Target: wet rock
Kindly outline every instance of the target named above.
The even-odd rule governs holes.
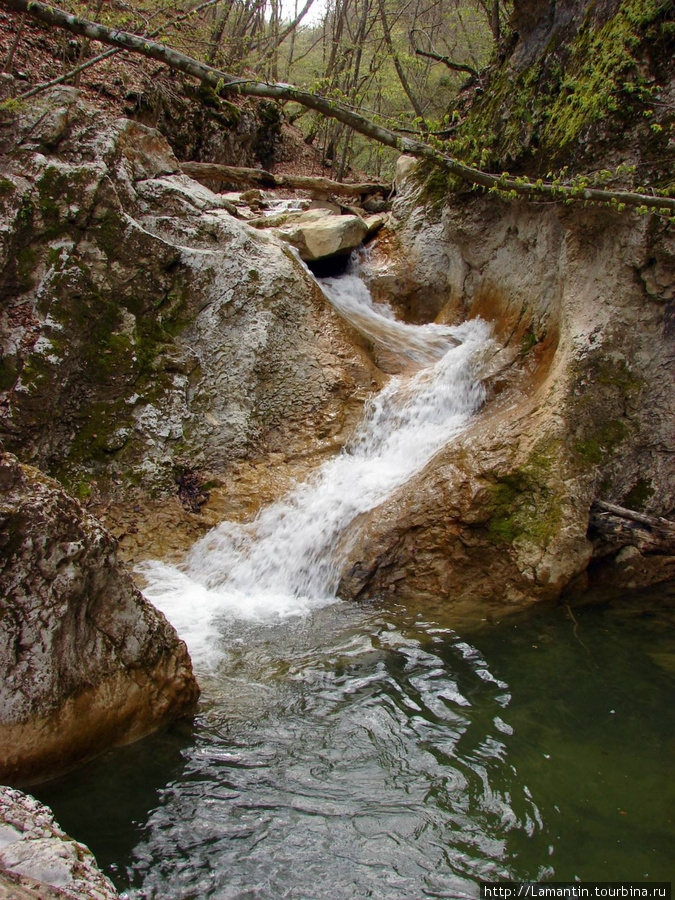
[[[371,215],[364,218],[367,229],[366,238],[370,238],[379,232],[385,224],[386,218],[381,215]]]
[[[596,572],[602,562],[602,588],[645,587],[672,578],[673,558],[646,556],[598,541],[589,529],[589,510],[599,498],[655,515],[671,516],[675,501],[675,434],[672,428],[675,388],[670,289],[675,272],[672,235],[639,216],[621,216],[609,210],[540,210],[521,203],[505,204],[476,199],[469,204],[425,204],[420,189],[409,182],[394,205],[397,227],[371,254],[370,280],[376,294],[398,288],[398,307],[413,321],[454,321],[477,316],[490,320],[511,361],[486,382],[491,386],[487,404],[471,426],[404,487],[355,525],[360,536],[343,568],[340,596],[443,600],[457,610],[485,616],[493,609],[518,608],[559,597],[568,587],[579,583],[591,561]]]
[[[55,482],[3,452],[0,456],[0,539],[2,546],[0,593],[3,598],[0,664],[4,675],[0,687],[0,779],[22,784],[50,777],[111,746],[135,740],[191,709],[199,694],[186,648],[164,617],[143,598],[116,558],[116,543],[110,534]]]
[[[354,215],[337,215],[327,214],[322,210],[318,209],[287,216],[283,225],[273,231],[276,235],[296,248],[304,261],[312,261],[349,253],[361,244],[371,229],[361,217]]]
[[[111,881],[100,871],[92,854],[86,846],[73,840],[60,829],[50,809],[32,797],[10,787],[0,786],[0,900],[56,900],[61,897],[70,900],[115,900],[119,896]]]
[[[366,212],[377,214],[381,214],[386,212],[390,209],[390,205],[389,201],[380,199],[375,197],[368,197],[363,203],[363,207]]]
[[[404,183],[415,170],[418,164],[418,158],[404,154],[399,156],[396,162],[394,181],[394,186],[397,192],[400,192],[403,188]]]

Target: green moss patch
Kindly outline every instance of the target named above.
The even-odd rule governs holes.
[[[627,421],[620,419],[616,419],[599,426],[583,437],[576,440],[573,445],[574,452],[579,461],[586,465],[599,465],[609,456],[629,437],[631,430]]]
[[[601,26],[590,14],[569,44],[558,47],[554,39],[543,56],[521,72],[515,73],[507,63],[492,72],[483,98],[473,105],[448,146],[451,153],[466,162],[491,169],[513,166],[523,158],[536,156],[543,161],[536,167],[543,173],[554,164],[560,164],[591,126],[605,119],[611,119],[615,127],[622,128],[637,117],[654,118],[653,136],[659,140],[664,127],[656,122],[660,109],[654,101],[658,99],[653,77],[649,70],[652,52],[657,48],[664,58],[672,57],[674,14],[672,4],[663,0],[623,0],[617,12]]]
[[[644,511],[655,492],[652,482],[640,477],[635,483],[630,490],[623,498],[622,505],[630,509],[640,511]]]
[[[517,540],[525,540],[544,547],[558,529],[562,518],[561,499],[551,487],[557,456],[561,451],[559,442],[549,441],[537,445],[524,465],[491,484],[488,489],[491,514],[486,526],[487,537],[494,543],[501,546],[511,545]]]

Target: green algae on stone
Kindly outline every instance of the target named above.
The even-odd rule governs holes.
[[[529,455],[525,463],[508,474],[500,477],[488,487],[490,514],[486,528],[487,535],[492,542],[499,545],[513,544],[518,538],[545,546],[558,528],[562,518],[562,497],[559,492],[564,486],[555,479],[555,470],[559,464],[558,457],[563,448],[559,441],[548,439],[538,443]]]

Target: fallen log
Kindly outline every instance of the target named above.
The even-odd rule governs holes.
[[[675,535],[675,522],[665,518],[649,516],[605,501],[596,500],[594,504],[599,510],[640,523],[656,530],[664,530]]]
[[[649,516],[605,501],[595,500],[591,512],[590,523],[594,531],[608,544],[618,546],[632,545],[645,553],[674,555],[675,551],[675,523],[665,518]]]
[[[183,173],[200,182],[212,182],[217,181],[239,185],[252,185],[266,189],[284,188],[304,190],[313,193],[351,197],[364,196],[379,193],[386,196],[391,190],[391,184],[374,182],[362,183],[345,183],[334,181],[326,177],[278,174],[274,174],[262,169],[229,166],[220,164],[193,162],[182,162],[181,166]]]

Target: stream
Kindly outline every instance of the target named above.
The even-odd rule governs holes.
[[[610,609],[550,610],[477,625],[464,635],[451,626],[442,605],[417,609],[343,603],[337,596],[341,561],[357,539],[363,517],[415,474],[465,427],[484,399],[480,368],[494,348],[488,326],[478,319],[456,327],[401,324],[386,306],[374,303],[356,271],[321,284],[339,312],[400,361],[402,371],[366,406],[361,427],[344,451],[247,525],[224,522],[195,545],[179,568],[157,561],[143,565],[147,597],[166,614],[188,644],[203,692],[198,717],[129,747],[115,749],[69,776],[35,789],[66,830],[89,845],[125,896],[139,900],[237,900],[477,897],[480,881],[509,879],[668,880],[673,842],[675,718],[672,702],[675,649],[670,625],[629,602]]]

